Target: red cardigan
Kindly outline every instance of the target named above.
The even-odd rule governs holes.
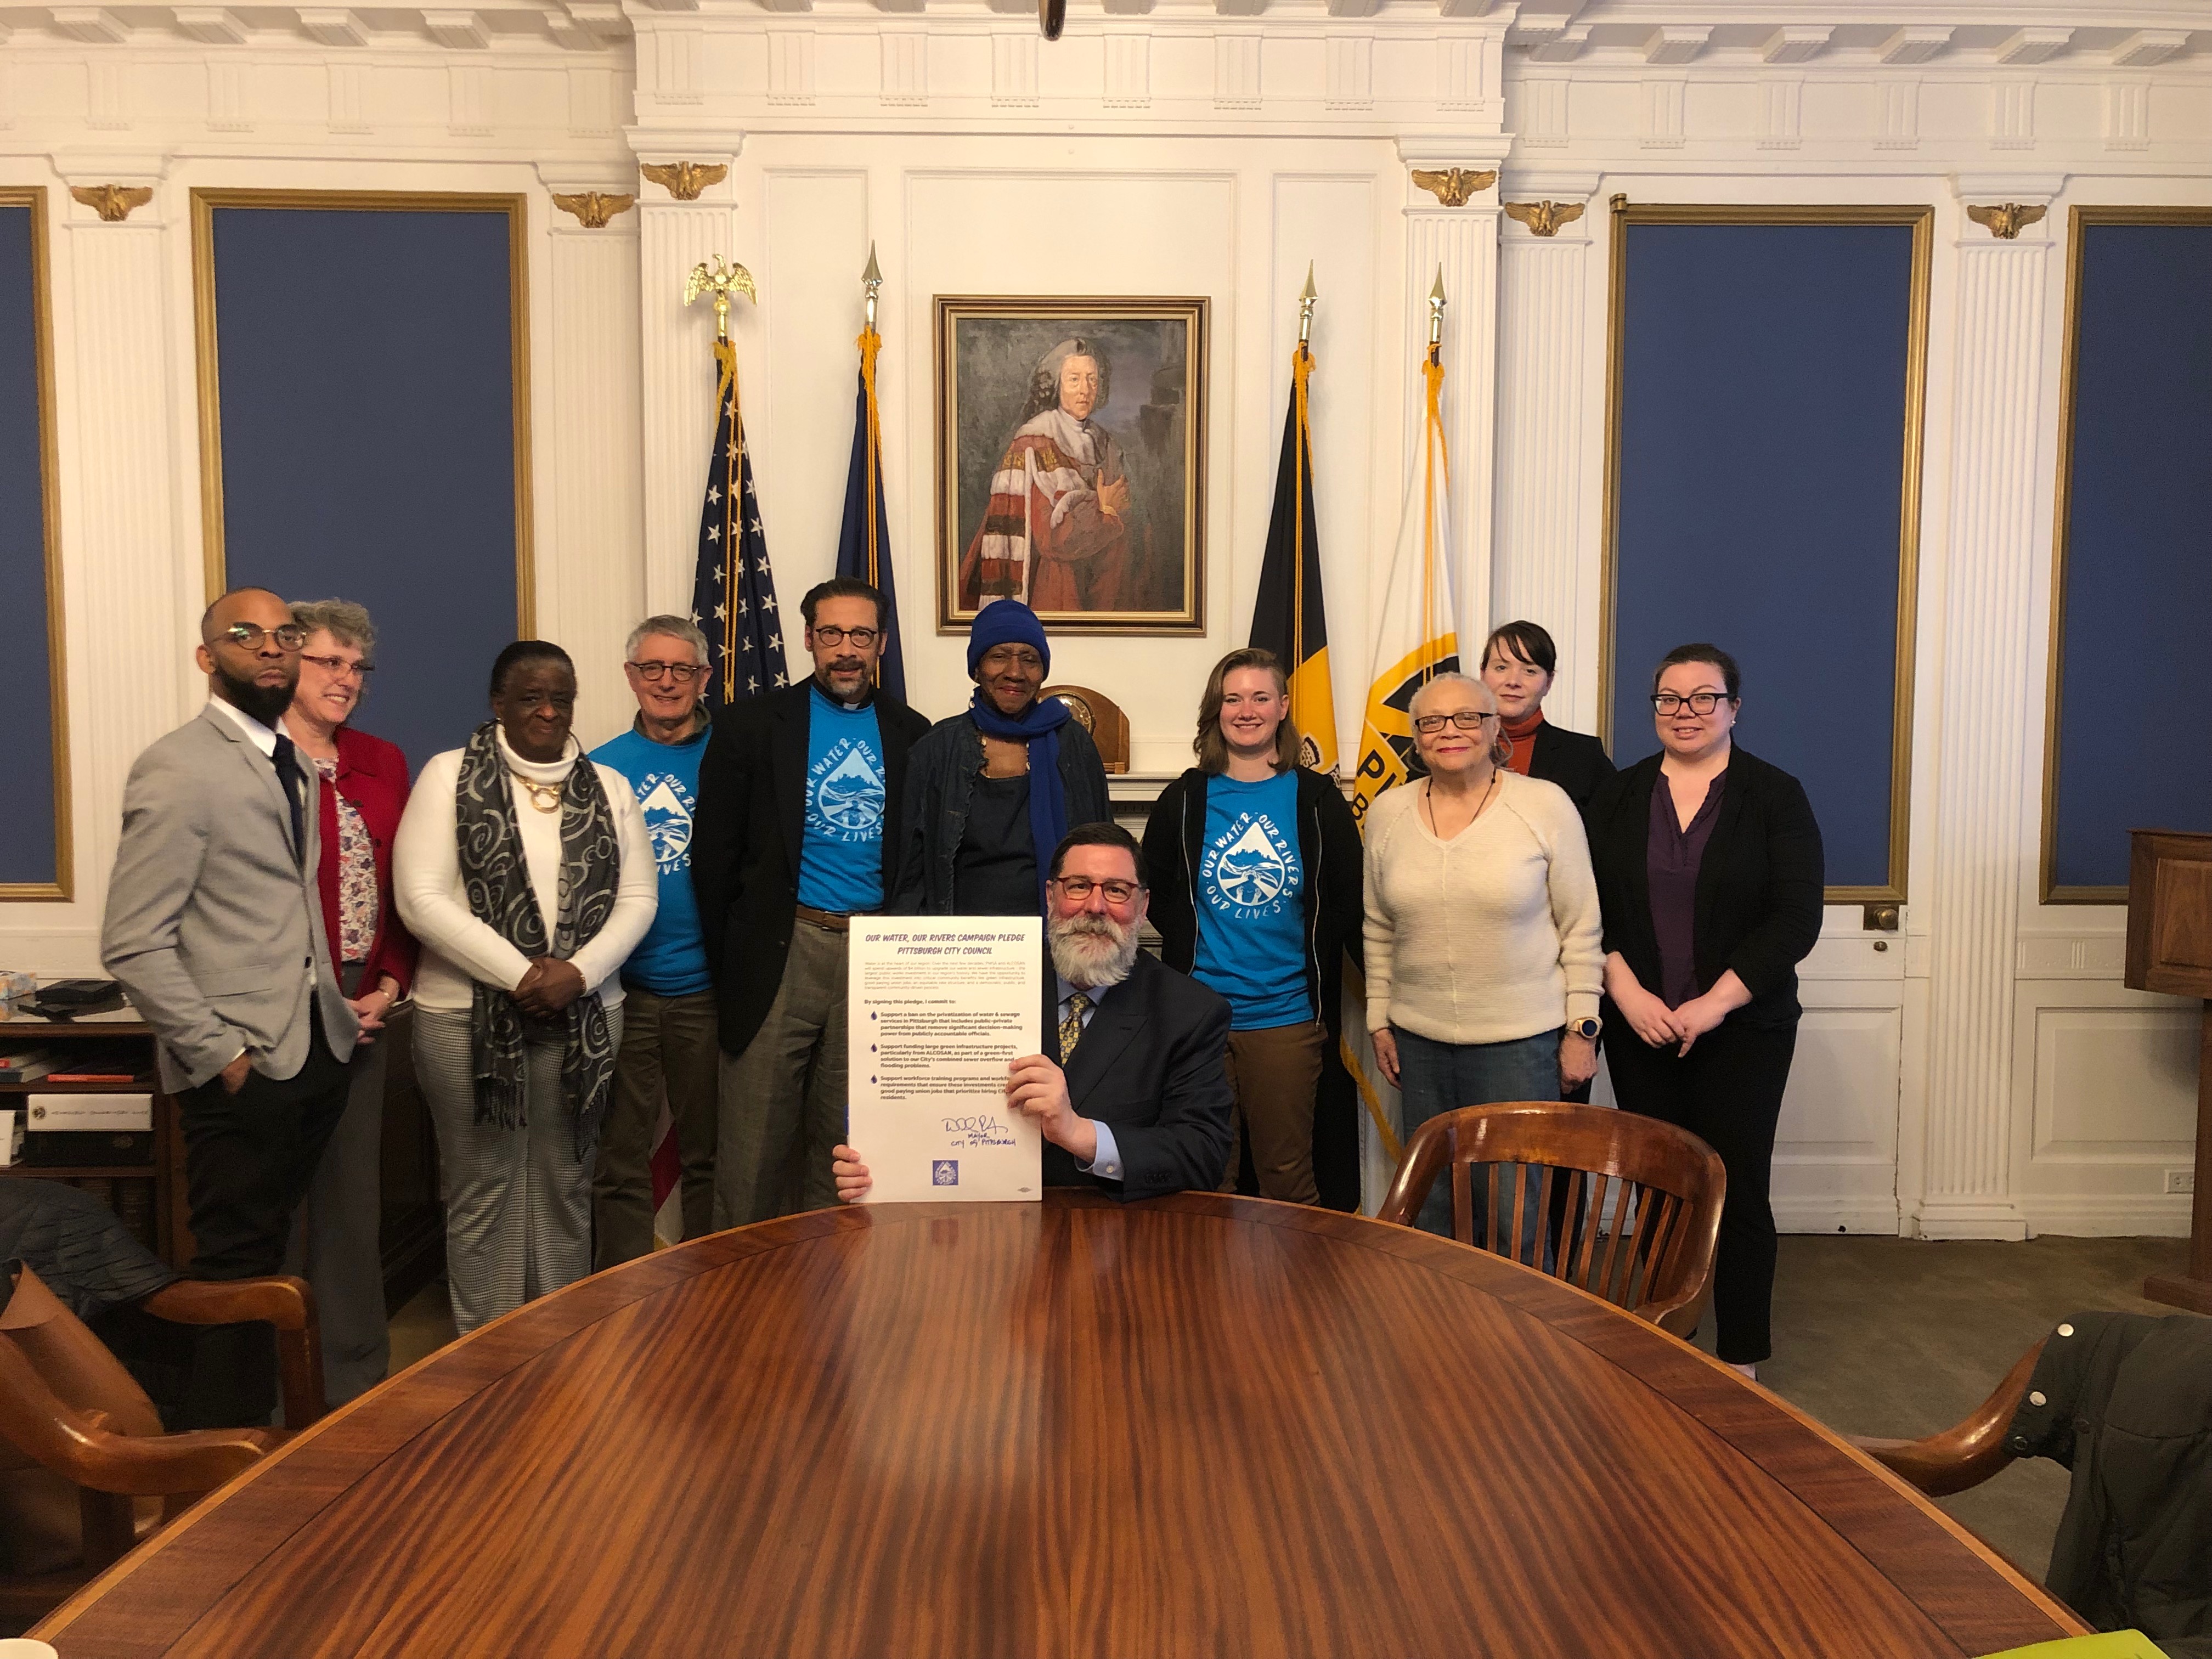
[[[336,792],[320,791],[320,856],[319,876],[328,942],[335,969],[343,973],[340,952],[338,834],[335,794],[343,794],[360,812],[373,843],[378,891],[378,922],[362,981],[363,994],[386,975],[397,981],[400,997],[409,993],[419,947],[398,916],[392,890],[392,845],[410,789],[405,756],[396,744],[343,726],[337,731],[337,764]]]

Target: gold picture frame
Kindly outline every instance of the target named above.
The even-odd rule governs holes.
[[[1199,635],[1205,631],[1206,453],[1210,301],[1204,297],[999,296],[936,295],[934,348],[938,631],[963,633],[984,602],[1010,595],[1030,602],[1055,634]],[[1026,474],[1024,489],[995,492],[1014,468]]]
[[[1887,882],[1827,885],[1824,902],[1832,904],[1901,904],[1908,888],[1918,550],[1920,530],[1929,293],[1934,208],[1925,204],[1804,205],[1634,204],[1615,195],[1612,212],[1607,334],[1607,433],[1603,489],[1600,637],[1599,735],[1611,751],[1625,346],[1627,232],[1631,225],[1898,225],[1912,229],[1902,453]]]
[[[2129,887],[2123,884],[2060,885],[2055,877],[2060,732],[2058,714],[2063,671],[2066,582],[2071,502],[2083,252],[2087,228],[2094,225],[2212,226],[2212,206],[2145,207],[2077,205],[2069,209],[2059,426],[2056,473],[2050,622],[2045,679],[2045,709],[2039,868],[2039,902],[2047,905],[2117,905],[2128,902]]]
[[[52,881],[0,882],[0,902],[67,902],[74,898],[73,816],[66,677],[64,597],[63,579],[52,310],[52,278],[46,190],[43,186],[0,186],[0,206],[28,209],[35,392],[37,397],[53,823],[54,871]]]
[[[517,637],[534,637],[534,575],[529,309],[527,198],[520,193],[337,191],[202,188],[191,192],[204,568],[207,597],[210,604],[227,586],[213,214],[231,209],[500,213],[507,216],[509,276]]]

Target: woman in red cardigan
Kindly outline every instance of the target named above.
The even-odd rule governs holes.
[[[341,987],[362,1022],[362,1038],[353,1054],[349,1104],[319,1164],[287,1270],[302,1273],[313,1285],[320,1317],[326,1391],[331,1405],[340,1405],[383,1379],[390,1360],[380,1249],[381,1122],[389,1042],[381,1037],[385,1016],[408,994],[418,950],[392,899],[392,848],[410,787],[406,758],[397,746],[349,726],[374,667],[374,629],[366,609],[352,602],[333,599],[293,605],[294,617],[307,632],[295,698],[283,723],[298,751],[320,774],[319,881],[327,937]]]

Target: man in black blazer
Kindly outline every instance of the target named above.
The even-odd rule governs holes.
[[[1041,1176],[1045,1186],[1094,1186],[1126,1200],[1218,1186],[1229,1153],[1231,1097],[1224,1065],[1231,1006],[1214,992],[1137,948],[1148,896],[1135,838],[1115,824],[1091,823],[1069,831],[1049,865],[1048,963],[1043,1025],[1048,1053],[1018,1059],[1009,1067],[1008,1103],[1037,1124],[1045,1139]],[[840,1146],[835,1168],[839,1197],[854,1201],[868,1191],[872,1179],[854,1148]]]
[[[899,815],[909,751],[930,722],[873,684],[884,642],[882,595],[857,579],[836,578],[809,591],[801,605],[813,673],[800,684],[715,710],[715,730],[702,761],[690,867],[716,995],[721,1055],[714,1225],[737,1226],[833,1201],[830,1152],[844,1138],[847,1115],[847,945],[850,915],[879,911],[896,884],[896,851],[903,842]]]

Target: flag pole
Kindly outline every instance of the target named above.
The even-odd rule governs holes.
[[[866,388],[867,429],[866,538],[868,582],[881,590],[880,555],[877,530],[878,504],[876,492],[880,465],[880,443],[875,373],[881,341],[877,327],[878,294],[883,280],[873,241],[861,279],[864,293],[864,331],[858,343],[861,356],[861,372]],[[876,673],[880,683],[880,659]]]
[[[1446,299],[1441,260],[1429,297],[1429,340],[1424,369],[1425,399],[1423,449],[1426,501],[1433,504],[1437,483],[1434,476],[1437,434],[1441,431],[1440,393],[1444,371],[1440,359]],[[1422,616],[1424,626],[1432,637],[1440,631],[1434,577],[1436,561],[1440,551],[1449,557],[1449,550],[1437,550],[1434,544],[1435,514],[1432,509],[1425,513]],[[1424,684],[1436,673],[1433,663],[1424,665],[1420,677]],[[1449,483],[1448,474],[1443,483],[1448,491]]]
[[[1305,590],[1305,549],[1304,502],[1308,485],[1306,472],[1310,444],[1309,380],[1314,363],[1309,343],[1318,295],[1314,278],[1314,263],[1310,259],[1308,276],[1299,297],[1298,341],[1293,362],[1293,384],[1297,432],[1293,522],[1292,628],[1291,637],[1295,659],[1287,666],[1294,672],[1301,666],[1307,638],[1304,624]]]

